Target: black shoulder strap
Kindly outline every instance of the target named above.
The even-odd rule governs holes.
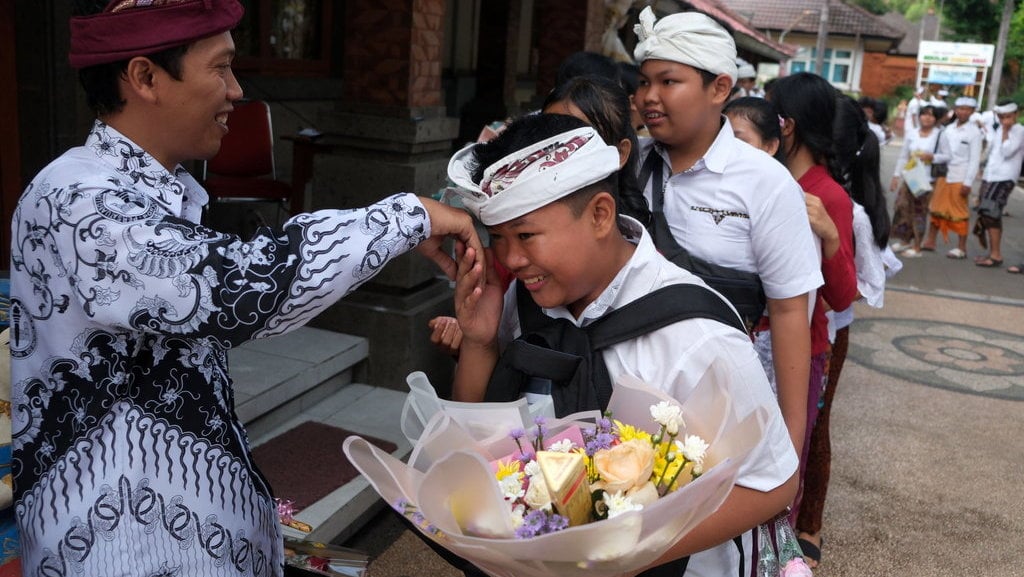
[[[590,337],[592,349],[596,351],[612,345],[638,337],[679,321],[694,318],[705,318],[717,321],[737,329],[745,334],[746,331],[740,318],[727,302],[704,286],[689,284],[673,284],[659,289],[607,314],[585,328]]]
[[[651,182],[651,196],[652,200],[651,207],[652,212],[661,212],[664,200],[664,163],[654,146],[652,146],[642,166],[639,177],[639,185],[642,190],[653,175],[653,179]]]

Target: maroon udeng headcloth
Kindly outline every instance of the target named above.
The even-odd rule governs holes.
[[[245,10],[237,0],[112,0],[102,12],[94,15],[72,18],[70,22],[71,34],[69,59],[72,67],[76,69],[123,60],[179,46],[232,29],[238,24]]]

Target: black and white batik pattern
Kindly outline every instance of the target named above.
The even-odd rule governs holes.
[[[282,573],[282,542],[270,487],[252,462],[245,431],[236,418],[226,350],[249,339],[283,333],[302,324],[380,270],[390,259],[413,248],[430,233],[426,211],[413,195],[396,195],[362,210],[324,210],[291,218],[279,231],[264,229],[248,242],[197,225],[207,194],[180,166],[172,175],[116,130],[97,122],[84,147],[72,149],[41,172],[21,197],[12,225],[12,359],[15,501],[22,537],[24,574],[35,576],[189,575],[262,576]]]

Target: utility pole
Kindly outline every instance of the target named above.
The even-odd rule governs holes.
[[[1014,0],[1004,0],[1003,12],[1001,21],[988,93],[988,105],[986,108],[991,110],[998,102],[998,91],[1001,80],[1001,76],[1008,38],[1009,27],[1014,11]]]
[[[829,0],[822,0],[822,6],[820,13],[818,35],[816,47],[815,72],[825,78],[824,65],[825,53],[828,40],[829,9]]]

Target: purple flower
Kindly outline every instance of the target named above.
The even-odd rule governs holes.
[[[596,423],[599,431],[610,432],[612,428],[612,421],[607,418],[599,418]]]
[[[612,448],[611,447],[616,437],[610,433],[606,432],[600,432],[586,440],[585,449],[586,454],[591,457],[599,450]]]
[[[521,539],[530,538],[545,534],[562,530],[568,527],[568,521],[566,518],[556,514],[550,514],[540,509],[531,511],[524,516],[523,524],[518,527],[515,532],[516,537]]]
[[[517,441],[525,436],[525,430],[521,428],[517,428],[511,430],[509,434],[511,438]]]
[[[518,460],[523,464],[527,464],[535,459],[535,454],[531,452],[524,452],[526,453],[521,453]]]

